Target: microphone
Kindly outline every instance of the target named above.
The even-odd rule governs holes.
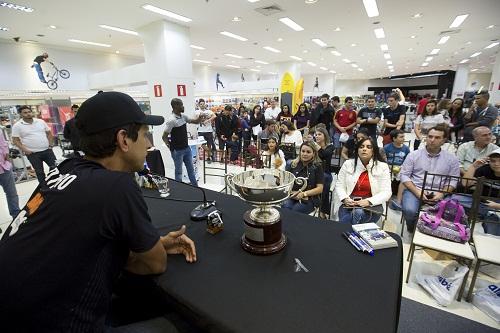
[[[197,206],[191,211],[190,216],[191,220],[195,221],[199,221],[206,220],[211,213],[218,210],[216,206],[216,201],[208,202],[206,198],[206,193],[204,189],[200,187],[194,186],[189,183],[178,182],[185,185],[191,186],[193,188],[199,189],[203,195],[203,199],[202,203]],[[143,170],[137,173],[141,176],[145,176],[150,183],[154,183],[153,176],[146,164]],[[169,181],[173,181],[177,182],[179,181],[169,178],[168,177]]]

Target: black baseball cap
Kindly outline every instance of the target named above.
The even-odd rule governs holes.
[[[142,111],[137,103],[127,94],[119,92],[104,92],[95,95],[82,103],[76,116],[76,120],[78,129],[88,135],[98,133],[113,128],[133,123],[149,125],[160,125],[164,123],[164,117],[161,116],[147,115]]]

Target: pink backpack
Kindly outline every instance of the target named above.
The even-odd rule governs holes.
[[[434,206],[427,209],[427,211],[421,214],[417,223],[417,227],[420,232],[437,237],[461,243],[467,242],[470,238],[470,230],[464,208],[458,201],[450,199],[445,199],[440,201]]]

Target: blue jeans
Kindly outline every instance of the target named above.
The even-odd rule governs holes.
[[[300,201],[292,199],[287,199],[282,206],[282,208],[288,209],[297,212],[308,214],[314,211],[314,205],[311,199],[307,200],[304,200]]]
[[[334,148],[338,148],[337,149],[341,147],[340,138],[341,133],[339,133],[335,131],[335,132],[332,139],[334,147]]]
[[[408,232],[414,232],[416,222],[418,217],[419,200],[410,190],[404,189],[402,196],[402,213],[405,219]]]
[[[44,83],[46,83],[46,80],[44,76],[43,71],[40,64],[36,63],[35,62],[34,67],[35,69],[41,82]]]
[[[50,169],[54,168],[56,165],[56,158],[51,148],[40,152],[35,152],[30,154],[26,156],[35,171],[38,180],[41,185],[45,184],[45,175],[43,167],[43,161],[48,165]]]
[[[330,209],[331,207],[329,197],[330,187],[333,179],[331,173],[330,173],[325,172],[324,175],[323,190],[322,195],[321,212],[325,214],[330,214]]]
[[[172,150],[171,152],[174,163],[175,171],[175,180],[181,182],[182,182],[182,163],[184,162],[188,175],[190,181],[193,186],[198,186],[198,184],[194,173],[193,160],[191,150],[189,146],[185,148],[178,150]]]
[[[19,206],[19,200],[18,195],[16,189],[14,175],[11,170],[5,170],[0,176],[0,185],[3,189],[6,196],[9,212],[12,218],[16,217],[20,211]]]
[[[361,208],[356,208],[348,209],[343,206],[340,206],[338,211],[339,221],[344,224],[351,224],[351,225],[355,224],[368,223],[372,222],[375,223],[379,220],[381,215],[365,210]]]

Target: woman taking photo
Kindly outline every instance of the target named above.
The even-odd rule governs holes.
[[[421,115],[418,116],[415,121],[415,133],[414,150],[418,149],[422,141],[426,136],[429,129],[439,124],[444,124],[445,120],[442,114],[438,112],[436,100],[429,100],[426,105],[424,110]]]
[[[276,119],[277,122],[281,122],[285,121],[292,122],[292,115],[289,107],[288,104],[284,104],[283,106],[282,104],[282,110],[278,115]]]
[[[307,105],[303,103],[299,107],[298,112],[293,117],[293,121],[295,128],[303,134],[304,134],[305,130],[309,129],[310,123],[310,114]]]
[[[285,170],[286,163],[285,162],[285,157],[283,151],[279,149],[277,139],[274,137],[270,137],[267,142],[267,150],[263,151],[262,156],[264,166],[273,169]]]
[[[339,220],[341,223],[352,224],[375,222],[379,219],[384,209],[381,205],[389,200],[392,195],[390,173],[388,165],[382,161],[375,142],[369,137],[359,141],[357,145],[356,158],[345,161],[339,172],[335,187],[335,206],[338,211]]]
[[[322,161],[322,165],[324,173],[324,180],[323,185],[322,200],[320,210],[320,218],[327,218],[330,213],[330,198],[329,193],[332,181],[332,173],[333,171],[331,163],[332,157],[334,153],[335,149],[333,145],[330,141],[330,137],[328,133],[325,128],[317,126],[314,135],[316,145],[317,143],[318,156]]]
[[[252,130],[252,137],[255,143],[256,141],[257,143],[257,136],[265,127],[265,119],[264,115],[261,110],[261,106],[259,105],[255,105],[252,113],[250,116],[250,126]]]
[[[302,191],[299,190],[301,186],[295,184],[292,190],[292,193],[289,199],[285,201],[282,207],[288,209],[306,214],[308,214],[314,211],[314,207],[319,207],[320,203],[320,195],[323,190],[323,184],[324,176],[323,169],[321,165],[321,161],[318,156],[314,143],[310,141],[302,143],[299,156],[286,167],[286,170],[292,173],[297,177],[303,177],[307,179],[307,185],[306,190]]]

